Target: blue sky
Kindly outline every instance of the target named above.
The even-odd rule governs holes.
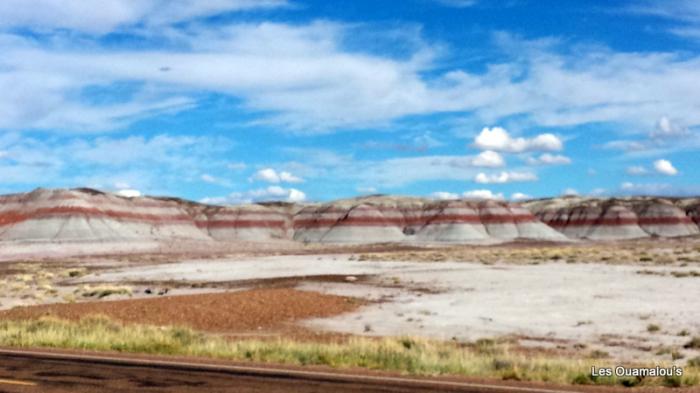
[[[700,3],[693,0],[636,1],[434,0],[373,1],[253,0],[107,0],[97,3],[87,0],[4,0],[0,8],[0,193],[23,192],[38,187],[91,187],[127,194],[169,195],[216,203],[236,203],[263,200],[320,201],[373,193],[400,194],[444,198],[467,196],[513,199],[562,195],[700,194],[700,44]]]

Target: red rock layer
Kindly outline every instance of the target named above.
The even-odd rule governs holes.
[[[540,220],[570,237],[601,239],[616,239],[653,236],[671,237],[697,235],[700,231],[692,207],[684,207],[684,200],[675,199],[639,197],[612,199],[603,199],[570,197],[533,201],[526,204]]]

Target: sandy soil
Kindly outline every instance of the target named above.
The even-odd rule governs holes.
[[[293,322],[309,318],[324,318],[356,310],[365,302],[358,299],[283,288],[260,289],[221,293],[181,296],[171,296],[148,299],[91,302],[20,307],[0,312],[0,319],[28,319],[49,315],[74,320],[79,319],[87,315],[100,314],[124,322],[152,324],[161,326],[170,325],[188,326],[200,330],[219,333],[236,334],[263,330],[267,333],[293,328]]]

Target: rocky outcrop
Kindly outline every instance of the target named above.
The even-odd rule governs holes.
[[[662,237],[675,237],[696,235],[700,233],[698,217],[700,202],[696,199],[636,197],[620,198],[597,198],[566,197],[531,201],[523,204],[543,222],[571,238],[585,238],[595,240],[609,240],[639,238],[655,236]]]
[[[186,239],[206,241],[259,241],[292,240],[305,242],[349,243],[407,242],[422,243],[443,243],[490,242],[516,239],[565,240],[564,236],[538,221],[526,208],[505,202],[456,200],[452,201],[434,201],[425,199],[378,196],[344,200],[323,204],[309,204],[305,205],[276,203],[229,206],[213,206],[171,198],[136,197],[128,198],[88,189],[56,190],[39,189],[32,192],[0,197],[0,241],[93,241],[165,240]]]
[[[323,205],[311,205],[300,210],[294,217],[294,240],[311,242],[344,242],[353,243],[366,242],[369,238],[376,242],[414,242],[425,243],[448,242],[452,243],[518,239],[565,240],[565,237],[538,221],[529,211],[517,205],[494,201],[469,201],[465,200],[443,201],[433,201],[416,198],[371,197],[333,202]]]
[[[101,241],[135,239],[162,239],[182,237],[196,239],[207,239],[206,234],[201,231],[183,205],[176,201],[157,200],[150,198],[137,198],[131,199],[87,189],[65,190],[52,190],[39,189],[26,194],[17,194],[0,197],[0,240],[46,241]]]
[[[656,236],[669,237],[696,235],[700,233],[700,199],[649,198],[645,197],[604,199],[572,197],[535,200],[519,204],[488,200],[462,200],[436,201],[422,198],[375,196],[342,200],[321,204],[266,203],[231,206],[213,206],[172,198],[141,197],[128,198],[88,189],[58,190],[39,189],[29,193],[0,196],[0,241],[39,242],[100,242],[169,241],[184,239],[209,242],[260,241],[287,241],[333,243],[370,243],[393,242],[420,243],[491,243],[520,239],[557,241],[571,239],[613,240]]]

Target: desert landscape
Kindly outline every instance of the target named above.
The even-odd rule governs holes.
[[[39,189],[29,193],[0,197],[0,346],[44,347],[189,355],[342,368],[355,367],[423,375],[446,375],[584,385],[696,386],[700,377],[700,296],[700,240],[698,222],[700,200],[638,197],[618,199],[572,197],[514,203],[479,200],[434,201],[417,198],[374,196],[320,204],[269,203],[237,206],[217,206],[167,198],[140,197],[129,198],[87,189]],[[676,378],[590,377],[590,367],[614,364],[684,366],[684,376]],[[81,329],[109,330],[109,339],[83,333]],[[391,361],[380,355],[388,350],[398,359]]]

